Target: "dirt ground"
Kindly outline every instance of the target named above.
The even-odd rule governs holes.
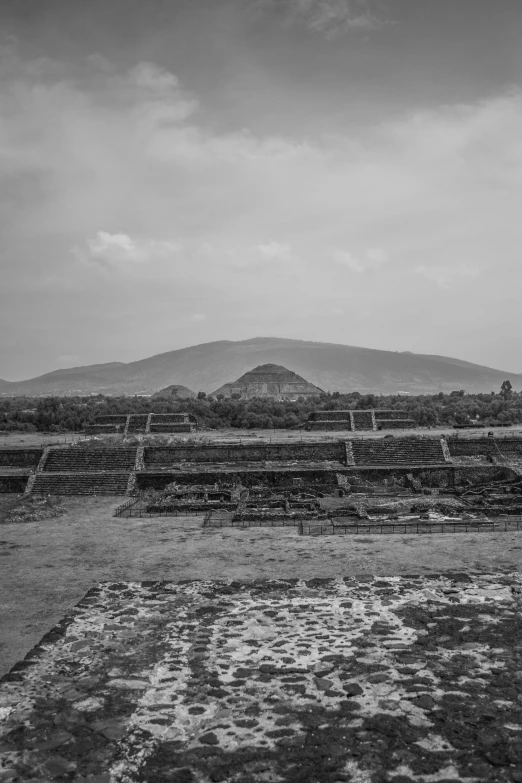
[[[180,435],[181,439],[188,438],[202,440],[219,440],[226,439],[251,441],[256,439],[263,440],[308,440],[327,439],[336,440],[346,438],[379,438],[388,432],[383,430],[375,432],[361,431],[357,432],[345,431],[309,432],[302,430],[252,430],[225,429],[213,431],[202,430],[186,435]],[[49,445],[65,445],[90,439],[89,437],[78,433],[47,434],[43,433],[15,433],[0,437],[0,447],[11,448],[20,446],[25,448],[42,447]],[[475,429],[456,431],[451,426],[447,428],[419,428],[408,430],[392,430],[387,433],[395,436],[422,435],[429,435],[434,437],[441,434],[454,435],[459,432],[459,437],[483,437],[488,429]],[[492,430],[498,438],[503,437],[518,436],[522,431],[522,424],[511,427],[497,427]]]
[[[423,574],[452,570],[513,571],[522,568],[522,533],[466,533],[418,536],[300,537],[293,528],[218,529],[202,527],[203,517],[134,519],[112,517],[114,510],[123,500],[119,497],[101,498],[72,498],[64,500],[66,515],[54,519],[25,523],[4,523],[0,513],[0,675],[4,673],[41,639],[94,584],[107,580],[120,581],[201,579],[312,578],[375,574],[385,576],[416,573]]]

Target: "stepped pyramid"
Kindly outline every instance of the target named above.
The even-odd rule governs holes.
[[[305,398],[321,394],[323,391],[285,367],[273,364],[265,364],[257,367],[241,376],[237,381],[225,384],[210,395],[216,397],[221,394],[227,397],[238,394],[243,400],[255,397],[268,397],[279,400],[297,400],[300,396]]]
[[[187,399],[196,397],[196,393],[185,386],[181,385],[173,384],[162,389],[154,393],[152,397]]]

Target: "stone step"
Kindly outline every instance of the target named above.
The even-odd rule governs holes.
[[[50,474],[42,473],[36,474],[34,483],[31,490],[31,494],[60,495],[92,495],[97,494],[122,495],[126,494],[129,481],[130,472],[108,473],[91,473],[56,473]]]
[[[105,449],[79,449],[71,447],[66,449],[50,449],[44,467],[44,472],[67,472],[76,471],[80,472],[110,470],[130,470],[134,468],[137,448]]]
[[[399,439],[396,438],[390,441],[382,440],[368,441],[352,440],[352,449],[356,465],[411,465],[442,464],[447,462],[439,439],[427,440]]]

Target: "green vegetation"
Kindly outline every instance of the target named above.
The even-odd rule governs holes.
[[[516,393],[504,384],[498,393],[468,395],[461,391],[444,394],[416,396],[391,395],[387,396],[335,393],[322,395],[311,400],[301,399],[295,402],[279,401],[256,398],[251,400],[229,399],[211,400],[201,393],[196,398],[179,401],[148,397],[106,397],[102,395],[86,397],[56,397],[34,398],[20,397],[0,399],[0,431],[55,432],[82,431],[100,415],[131,413],[159,413],[186,412],[195,415],[201,427],[216,429],[226,428],[287,429],[303,427],[311,412],[324,410],[366,409],[370,408],[400,410],[420,426],[448,426],[475,423],[490,426],[507,426],[522,423],[522,392]]]

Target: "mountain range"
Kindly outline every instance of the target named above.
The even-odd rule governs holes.
[[[503,381],[509,378],[515,391],[522,391],[522,374],[512,373],[443,356],[387,351],[338,344],[269,337],[261,337],[240,341],[216,341],[164,353],[129,363],[115,362],[58,370],[24,381],[0,381],[0,396],[83,395],[95,394],[118,395],[151,394],[172,384],[182,384],[192,390],[210,393],[260,364],[274,363],[286,367],[322,389],[343,392],[428,394],[463,389],[469,392],[498,392]]]

